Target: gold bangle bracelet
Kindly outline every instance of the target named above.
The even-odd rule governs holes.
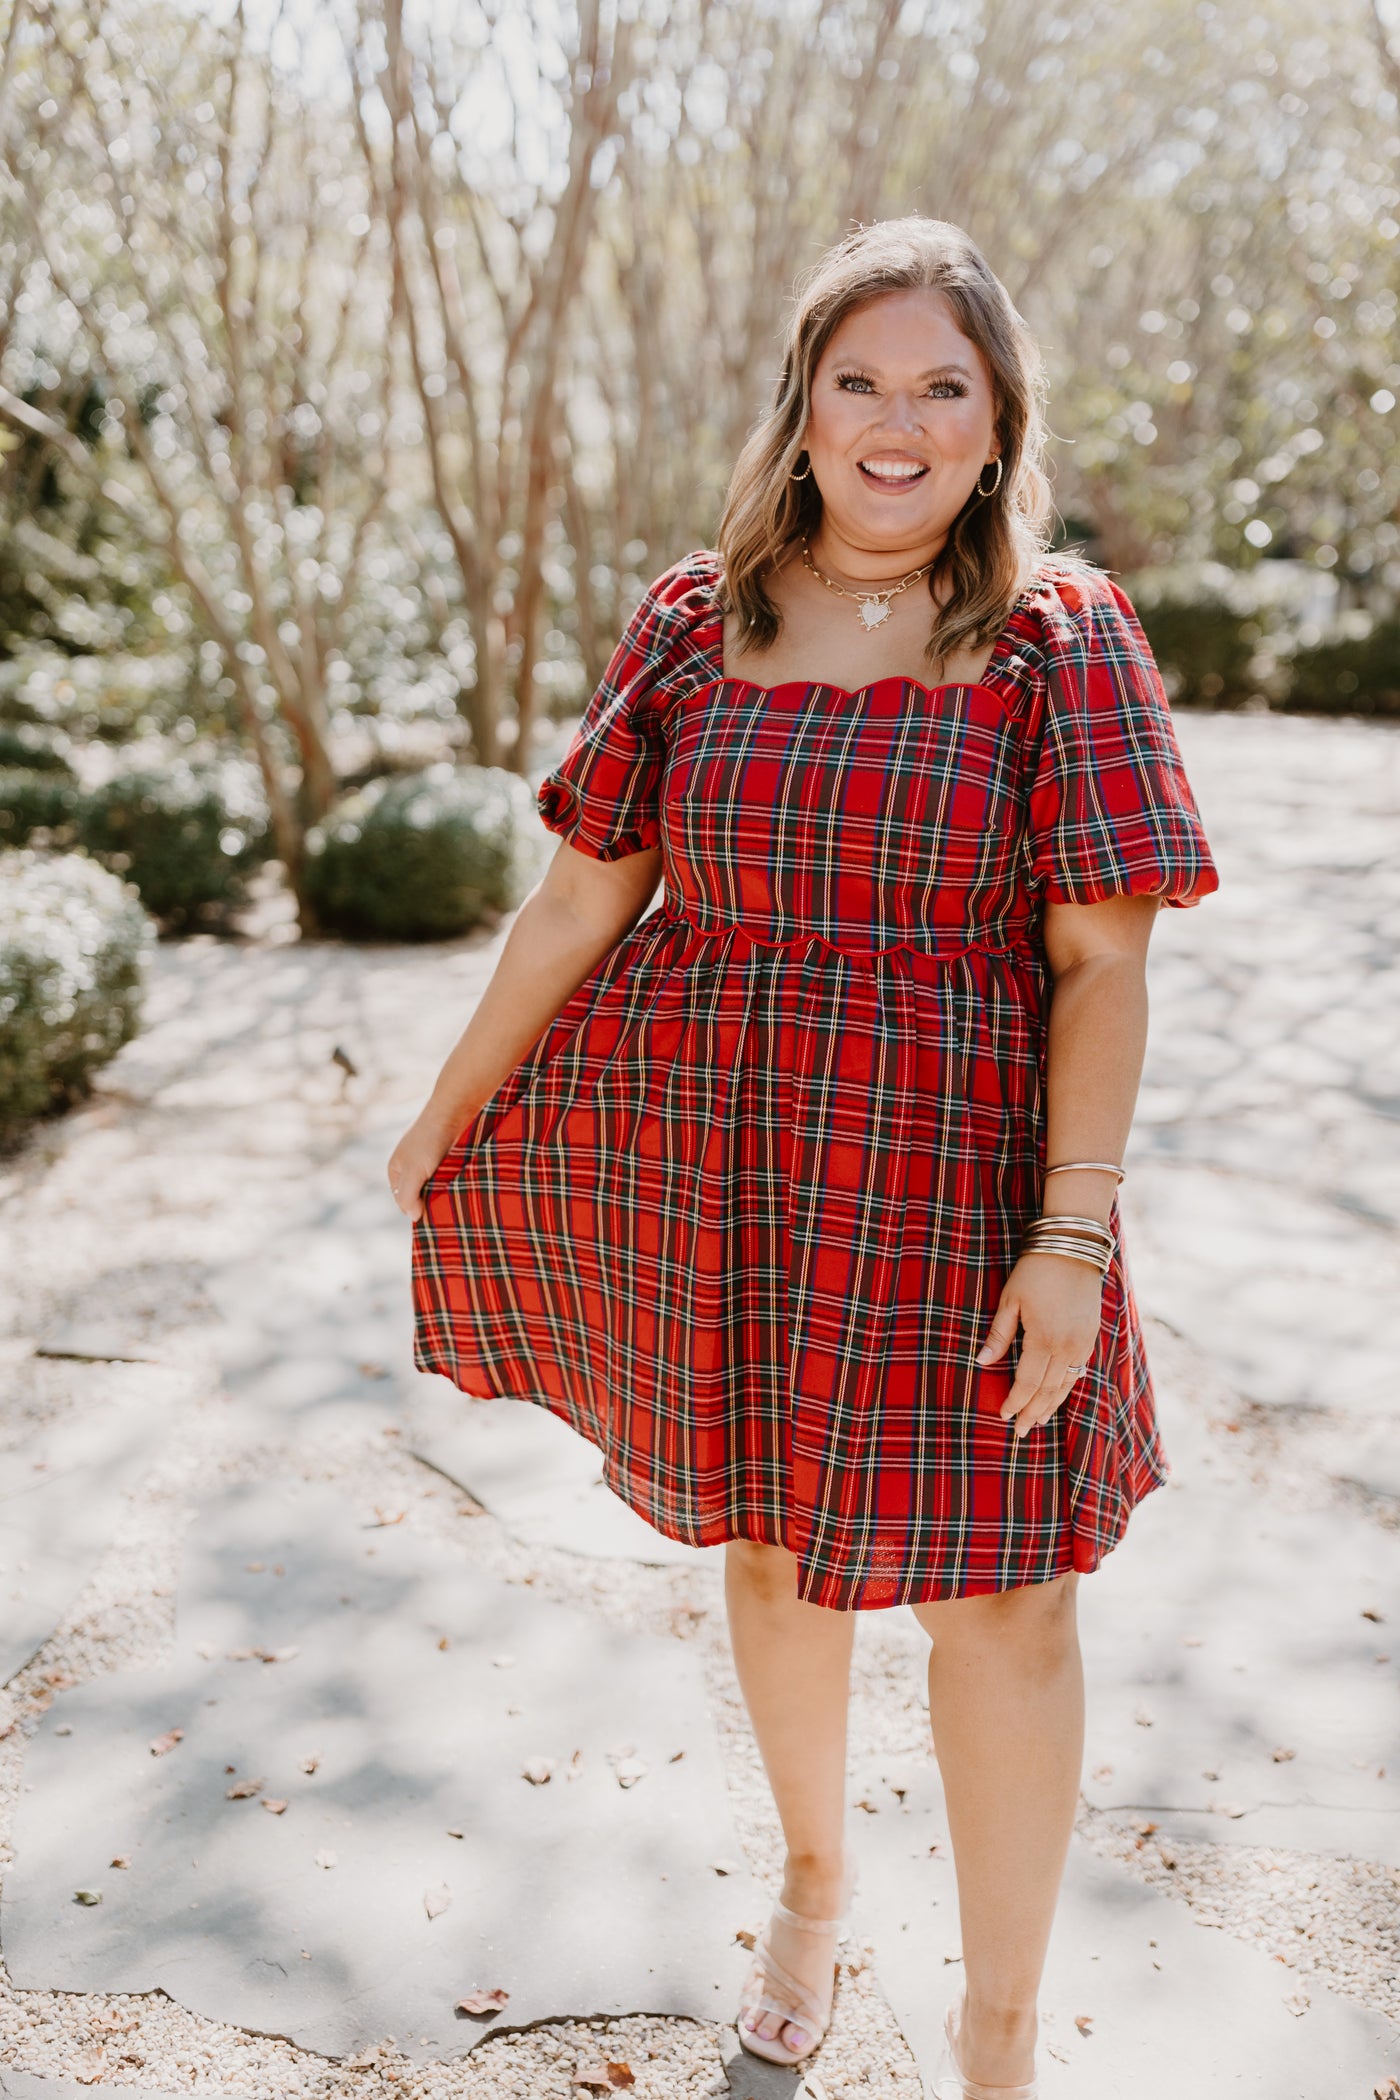
[[[1057,1254],[1086,1263],[1096,1268],[1101,1275],[1106,1275],[1109,1265],[1109,1259],[1089,1251],[1082,1246],[1045,1242],[1039,1244],[1022,1246],[1022,1255],[1047,1254]]]

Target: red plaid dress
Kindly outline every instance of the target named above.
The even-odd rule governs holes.
[[[814,681],[763,687],[723,674],[718,555],[699,549],[658,576],[637,608],[560,764],[538,790],[544,824],[600,861],[661,846],[664,897],[617,943],[475,1116],[432,1176],[414,1239],[415,1362],[477,1396],[512,1395],[550,1407],[601,1450],[610,1486],[664,1534],[702,1546],[734,1538],[781,1543],[798,1558],[802,1597],[831,1608],[872,1608],[1010,1589],[1096,1566],[1167,1469],[1119,1223],[1090,1365],[1054,1418],[1018,1442],[998,1415],[1017,1360],[974,1364],[1026,1224],[1041,1210],[1049,975],[1039,931],[1043,902],[1142,893],[1189,905],[1218,885],[1153,658],[1127,596],[1103,573],[1049,556],[1013,611],[980,682],[932,688],[890,675],[854,692]]]

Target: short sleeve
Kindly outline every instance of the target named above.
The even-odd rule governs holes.
[[[537,793],[537,807],[544,825],[578,850],[597,860],[612,861],[661,843],[660,798],[666,751],[661,708],[671,671],[694,625],[697,602],[693,556],[663,573],[648,588],[631,617],[558,765],[546,776]]]
[[[1102,572],[1085,571],[1085,577],[1057,590],[1057,601],[1073,614],[1047,637],[1043,730],[1027,796],[1030,878],[1047,900],[1092,903],[1117,895],[1157,895],[1167,905],[1188,906],[1218,888],[1219,878],[1180,755],[1167,696],[1147,638],[1125,591]]]

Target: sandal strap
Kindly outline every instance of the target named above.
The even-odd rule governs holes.
[[[840,1933],[845,1922],[844,1917],[830,1920],[817,1920],[798,1914],[778,1900],[773,1903],[772,1914],[787,1925],[813,1933]]]
[[[955,2019],[954,2008],[949,2006],[945,2015],[944,2028],[949,2060],[960,2086],[962,2100],[1039,2100],[1038,2078],[1019,2086],[990,2086],[968,2079],[959,2068],[954,2042]]]
[[[825,2033],[831,2017],[831,2003],[824,2005],[813,1989],[790,1974],[773,1954],[764,1936],[754,1948],[755,1965],[763,1981],[786,1993],[795,2003],[784,2004],[776,2001],[769,1992],[763,1991],[757,2001],[758,2007],[802,2028],[818,2039]]]

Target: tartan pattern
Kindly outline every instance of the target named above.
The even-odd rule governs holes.
[[[615,945],[468,1125],[428,1184],[413,1247],[416,1364],[475,1395],[528,1397],[560,1414],[599,1448],[611,1487],[663,1533],[700,1545],[738,1537],[784,1544],[798,1557],[800,1595],[827,1608],[872,1608],[1008,1589],[1095,1566],[1167,1471],[1116,1203],[1099,1338],[1085,1375],[1053,1419],[1017,1443],[998,1416],[1018,1354],[985,1369],[972,1362],[1041,1191],[1049,973],[1038,929],[1045,899],[1151,893],[1184,907],[1218,886],[1156,668],[1128,598],[1101,571],[1050,557],[1014,609],[978,685],[936,687],[885,677],[854,693],[816,682],[762,688],[723,674],[717,555],[700,549],[661,574],[642,599],[537,806],[547,827],[599,860],[661,845],[664,897]]]

